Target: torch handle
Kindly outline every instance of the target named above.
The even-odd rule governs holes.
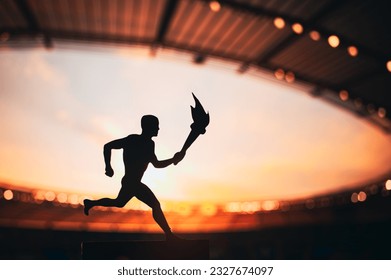
[[[198,137],[200,134],[200,133],[193,129],[192,129],[189,134],[181,150],[181,152],[186,152],[187,150]]]
[[[187,150],[198,137],[201,134],[193,129],[192,129],[189,134],[180,152],[175,155],[182,154],[182,156],[178,159],[174,159],[174,165],[177,165],[179,161],[181,161],[185,155]]]

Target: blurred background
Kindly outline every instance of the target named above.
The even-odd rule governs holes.
[[[113,151],[112,162],[116,174],[111,179],[104,175],[103,144],[141,131],[140,120],[144,114],[155,114],[160,120],[159,136],[154,138],[158,159],[170,158],[181,148],[190,130],[193,91],[212,117],[206,133],[199,137],[180,164],[163,169],[148,168],[143,179],[159,199],[173,231],[188,239],[209,239],[211,259],[389,259],[391,226],[391,120],[391,35],[388,30],[387,1],[324,1],[238,0],[214,1],[188,0],[1,0],[0,7],[0,227],[0,259],[80,259],[80,242],[94,240],[163,240],[164,236],[153,220],[150,209],[134,198],[123,208],[94,208],[88,217],[84,216],[82,202],[85,198],[116,197],[124,171],[120,151]]]

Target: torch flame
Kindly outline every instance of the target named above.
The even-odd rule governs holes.
[[[193,97],[195,101],[195,107],[191,107],[191,112],[193,120],[193,124],[191,124],[191,130],[180,152],[178,153],[179,157],[176,158],[174,162],[175,165],[183,158],[187,150],[198,137],[200,134],[204,134],[206,132],[206,128],[210,122],[210,118],[209,113],[206,113],[203,107],[200,102],[192,92]]]
[[[209,111],[207,114],[205,111],[201,103],[200,102],[192,92],[193,97],[195,101],[195,107],[191,107],[191,112],[193,120],[193,124],[191,126],[192,130],[197,130],[200,134],[204,134],[206,132],[206,128],[210,121]]]

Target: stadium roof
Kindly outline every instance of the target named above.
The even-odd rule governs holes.
[[[254,0],[229,0],[213,1],[191,0],[57,0],[42,1],[35,0],[1,0],[0,5],[0,45],[9,47],[45,45],[48,49],[56,45],[56,41],[66,40],[76,42],[101,43],[116,43],[128,45],[140,44],[150,46],[152,52],[157,52],[161,48],[169,48],[189,52],[194,55],[194,62],[202,63],[210,57],[225,59],[237,63],[237,68],[240,73],[245,73],[250,67],[269,71],[275,74],[276,78],[289,82],[300,81],[311,85],[314,96],[324,96],[326,92],[334,94],[333,102],[348,108],[362,116],[376,122],[386,131],[391,132],[390,118],[391,106],[391,39],[388,1],[361,0],[357,1],[325,0],[320,1],[302,0],[285,1],[281,0],[260,1]]]

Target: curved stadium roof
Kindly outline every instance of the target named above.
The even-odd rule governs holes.
[[[141,44],[150,46],[152,52],[158,52],[160,48],[171,48],[192,53],[196,63],[202,63],[210,57],[225,59],[237,63],[238,72],[244,73],[251,68],[265,70],[287,80],[291,79],[311,85],[313,95],[321,97],[351,110],[377,124],[389,133],[391,129],[390,119],[391,105],[391,35],[389,31],[388,2],[364,0],[356,1],[325,0],[321,1],[300,0],[284,1],[277,0],[267,1],[245,0],[206,1],[198,0],[123,0],[54,0],[50,1],[28,0],[2,0],[0,4],[0,47],[33,47],[37,45],[43,45],[49,48],[55,47],[58,41],[86,42],[99,44],[114,43],[129,45]]]

